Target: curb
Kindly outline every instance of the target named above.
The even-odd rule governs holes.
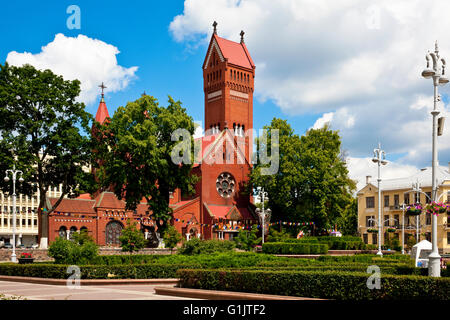
[[[323,299],[300,297],[286,296],[274,295],[260,294],[241,292],[222,291],[208,290],[199,289],[177,288],[159,287],[155,287],[155,294],[161,295],[172,296],[185,297],[190,298],[212,300],[325,300]]]
[[[164,285],[175,285],[179,283],[179,279],[167,278],[169,279],[80,279],[80,285],[90,286],[95,285],[127,285],[131,284],[148,285]],[[40,284],[57,285],[67,285],[68,280],[70,282],[74,281],[71,279],[54,279],[42,278],[30,277],[12,276],[8,276],[0,275],[0,281],[5,281],[20,282]]]

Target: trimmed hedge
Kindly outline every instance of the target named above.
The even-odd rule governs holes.
[[[313,238],[312,237],[297,239],[287,239],[283,242],[296,243],[312,243],[327,244],[329,250],[362,250],[366,249],[366,246],[359,237],[345,237],[344,239],[337,237],[333,237],[323,236],[325,237]]]
[[[190,270],[179,270],[178,275],[180,279],[181,287],[214,290],[221,290],[294,296],[344,300],[409,300],[413,299],[430,300],[450,300],[450,278],[437,278],[417,276],[391,275],[384,274],[381,278],[381,289],[367,289],[368,273],[359,273],[328,271],[272,271],[250,270]]]
[[[184,268],[201,267],[193,265],[180,265],[144,264],[142,265],[115,265],[111,266],[99,265],[88,265],[80,266],[81,274],[81,279],[105,279],[109,278],[122,279],[142,279],[165,278],[177,278],[177,270]],[[67,273],[67,269],[70,265],[38,264],[0,264],[0,275],[34,277],[60,279],[67,279],[72,273]]]
[[[276,242],[274,243],[264,243],[262,247],[263,253],[274,254],[325,254],[328,252],[328,248],[326,244],[304,243],[290,243]]]

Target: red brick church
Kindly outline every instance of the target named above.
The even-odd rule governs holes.
[[[185,238],[198,237],[204,239],[232,239],[241,228],[246,228],[258,222],[252,196],[245,193],[244,187],[251,169],[252,135],[247,133],[253,128],[253,98],[255,66],[244,42],[243,31],[240,42],[235,42],[219,37],[214,23],[214,29],[202,68],[203,72],[205,108],[205,135],[195,141],[198,151],[192,174],[202,177],[196,186],[196,195],[184,199],[181,190],[177,189],[171,195],[170,206],[173,211],[172,223]],[[59,236],[70,238],[71,233],[86,229],[99,245],[119,245],[118,238],[128,219],[137,222],[147,238],[157,246],[156,231],[147,205],[144,201],[133,211],[125,211],[125,203],[117,198],[112,192],[102,192],[92,199],[90,194],[85,194],[75,199],[64,199],[49,218],[49,243]],[[102,94],[95,120],[102,123],[110,116]],[[56,199],[49,199],[48,207],[56,202]]]

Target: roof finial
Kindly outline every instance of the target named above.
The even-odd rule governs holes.
[[[145,89],[141,96],[146,96],[146,92]]]
[[[103,81],[101,85],[98,86],[102,89],[101,95],[102,97],[102,101],[104,101],[104,89],[107,88],[104,84]]]
[[[435,52],[437,55],[439,51],[438,48],[438,42],[436,39],[435,44]]]
[[[241,38],[240,42],[243,43],[244,43],[244,35],[245,33],[242,29],[240,33]]]
[[[215,20],[212,25],[214,29],[213,28],[213,33],[216,34],[217,34],[217,27],[216,29],[217,25],[217,23]]]

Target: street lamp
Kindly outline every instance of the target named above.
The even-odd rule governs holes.
[[[437,151],[437,116],[440,112],[436,110],[438,99],[438,85],[444,85],[449,82],[448,78],[445,75],[445,67],[446,63],[444,59],[440,57],[438,47],[437,40],[435,46],[435,52],[427,53],[426,58],[427,64],[426,69],[422,72],[422,76],[427,79],[431,78],[433,79],[434,93],[434,104],[432,114],[432,119],[433,123],[432,128],[432,201],[436,200],[437,187],[435,178],[438,158]],[[432,215],[432,251],[429,256],[429,276],[436,277],[440,277],[440,258],[437,245],[437,215]],[[430,68],[430,59],[433,63],[433,69]]]
[[[381,193],[380,184],[381,180],[380,175],[380,169],[381,165],[385,165],[388,163],[385,159],[385,151],[381,150],[381,145],[379,142],[378,147],[379,148],[374,149],[374,156],[372,160],[373,162],[378,164],[378,180],[377,178],[378,186],[378,250],[377,255],[382,256],[381,243],[382,232],[381,215]]]
[[[16,193],[15,189],[16,181],[16,177],[18,173],[20,174],[19,181],[21,184],[24,180],[22,177],[23,172],[20,170],[15,170],[15,165],[13,165],[13,169],[11,170],[9,169],[5,171],[5,176],[4,181],[9,183],[10,179],[8,173],[12,173],[13,185],[13,239],[11,260],[12,262],[16,262],[16,255],[15,251],[16,245]]]
[[[265,229],[265,225],[266,215],[270,220],[271,209],[264,210],[264,201],[265,193],[263,188],[259,188],[257,192],[261,196],[262,206],[262,210],[259,208],[256,209],[256,213],[257,213],[261,221],[262,229],[262,244],[264,244]]]

